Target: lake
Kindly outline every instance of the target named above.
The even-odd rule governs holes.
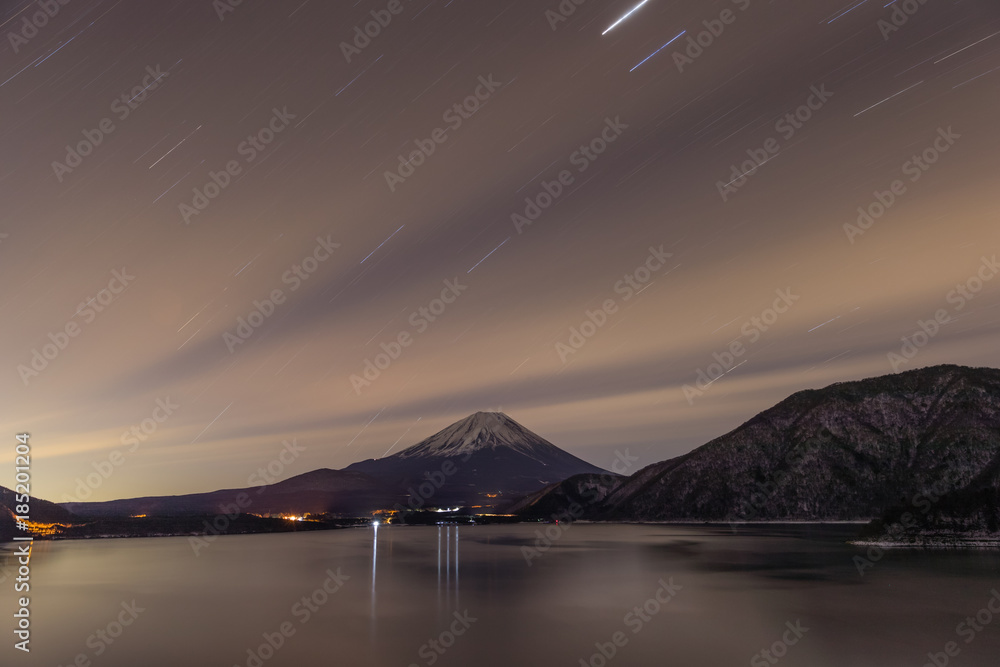
[[[127,539],[36,543],[31,562],[31,655],[13,649],[15,599],[10,555],[0,557],[8,577],[0,584],[4,665],[99,665],[109,667],[208,666],[456,666],[611,665],[885,667],[936,664],[996,666],[1000,652],[1000,612],[1000,563],[996,551],[867,551],[845,543],[856,526],[731,527],[585,524],[397,527],[221,537],[196,553],[187,538]],[[549,546],[537,537],[547,529],[554,538]]]

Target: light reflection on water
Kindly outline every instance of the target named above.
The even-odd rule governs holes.
[[[32,560],[33,651],[30,656],[14,655],[12,639],[0,646],[0,665],[68,665],[82,653],[96,666],[248,665],[248,656],[285,622],[295,630],[261,665],[305,667],[332,664],[376,666],[440,665],[581,665],[622,631],[611,665],[747,665],[798,620],[810,631],[781,658],[781,666],[920,666],[950,641],[961,642],[961,666],[995,665],[1000,651],[1000,616],[966,645],[955,625],[982,608],[1000,583],[1000,560],[996,552],[889,552],[861,577],[853,559],[864,552],[843,542],[852,529],[796,527],[751,529],[734,533],[727,528],[578,524],[528,564],[521,550],[536,545],[538,525],[397,527],[384,525],[352,530],[220,538],[196,558],[185,538],[37,543]],[[145,611],[97,656],[92,637],[134,599]],[[349,578],[338,591],[310,598],[321,603],[305,624],[293,611],[338,570]],[[0,595],[0,632],[11,639],[14,596]],[[669,604],[650,603],[663,581],[682,586]],[[637,608],[656,611],[642,623],[626,621]],[[450,644],[440,653],[429,641]]]

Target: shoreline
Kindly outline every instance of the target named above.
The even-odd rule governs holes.
[[[843,543],[853,547],[904,550],[959,550],[968,549],[991,550],[1000,549],[1000,536],[931,535],[926,537],[916,537],[910,540],[876,539],[850,539]],[[698,527],[727,529],[801,526],[838,527],[864,526],[871,522],[864,520],[811,521],[803,520],[751,521],[715,521],[693,520],[643,521],[629,520],[619,521],[581,520],[572,523],[587,525],[669,527]],[[197,533],[189,531],[161,531],[146,533],[111,533],[91,535],[47,535],[34,537],[36,542],[187,537],[254,535],[298,533],[370,527],[368,523],[349,525],[331,523],[325,525],[297,526],[284,530],[252,530],[227,533]],[[553,522],[529,519],[515,522],[503,522],[502,525],[529,525]],[[411,528],[437,525],[438,524],[382,524],[387,528]],[[492,522],[460,522],[469,527],[477,526],[499,525]],[[0,551],[8,551],[15,541],[0,541]]]
[[[270,530],[209,533],[210,532],[170,531],[143,533],[114,533],[83,535],[46,535],[34,536],[35,542],[127,539],[183,537],[190,537],[283,534],[332,530],[366,528],[371,524],[365,523],[356,525],[332,524],[304,526],[300,524],[285,530]],[[694,526],[731,529],[736,527],[793,526],[865,526],[869,521],[745,521],[735,522],[692,520],[648,521],[625,520],[621,521],[606,521],[580,520],[571,523],[586,525],[677,526],[689,527]],[[467,526],[551,524],[553,521],[527,519],[515,522],[480,522],[460,523]],[[423,524],[381,524],[386,528],[404,528],[425,527],[437,525],[433,523]],[[4,550],[8,545],[16,544],[13,540],[0,541],[0,550]]]
[[[853,540],[848,543],[853,546],[900,550],[905,549],[923,550],[932,549],[936,550],[957,549],[982,549],[987,550],[1000,549],[1000,536],[991,538],[954,536],[950,537],[931,537],[909,541],[887,540]]]

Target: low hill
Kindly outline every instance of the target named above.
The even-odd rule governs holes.
[[[30,496],[29,508],[30,512],[29,516],[31,524],[48,525],[60,524],[65,525],[71,525],[79,523],[81,519],[66,509],[54,503]],[[15,535],[26,536],[32,533],[17,530],[15,518],[17,502],[17,495],[13,490],[0,486],[0,542],[10,541]]]
[[[398,492],[361,473],[326,469],[318,469],[271,485],[176,496],[146,497],[102,502],[66,503],[64,507],[82,517],[99,518],[142,516],[174,517],[224,514],[231,513],[234,505],[249,514],[301,515],[306,513],[319,514],[323,513],[352,515],[363,514],[400,500]],[[250,501],[242,503],[238,502],[242,493]]]

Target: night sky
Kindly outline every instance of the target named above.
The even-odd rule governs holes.
[[[119,461],[89,500],[241,487],[293,440],[304,450],[281,477],[396,452],[476,410],[501,410],[553,443],[602,467],[627,447],[644,465],[690,451],[798,390],[941,363],[1000,367],[997,172],[1000,107],[1000,7],[993,0],[726,2],[649,0],[608,31],[638,0],[570,2],[521,1],[265,2],[4,2],[0,51],[0,355],[0,434],[32,433],[34,495],[54,500],[76,497],[77,480]],[[0,484],[13,484],[13,464],[0,469]]]

